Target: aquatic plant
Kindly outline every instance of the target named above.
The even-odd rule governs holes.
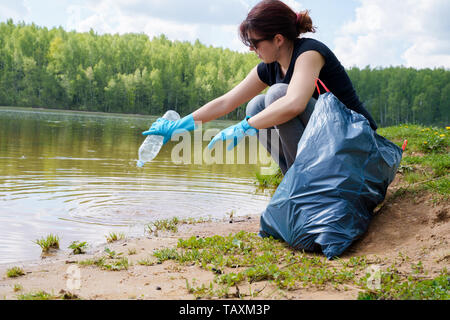
[[[59,237],[56,235],[51,234],[46,237],[39,239],[35,240],[34,243],[38,244],[41,248],[43,253],[45,253],[51,250],[52,249],[59,249]]]
[[[87,248],[87,243],[85,242],[73,241],[69,247],[68,248],[72,249],[72,253],[76,255],[79,254],[84,254],[85,252],[86,246]]]
[[[120,233],[110,232],[106,237],[107,242],[110,243],[125,239],[125,235],[124,233]]]
[[[18,267],[13,267],[9,269],[8,269],[6,273],[7,277],[10,278],[19,277],[23,275],[25,275],[25,273],[22,268]]]

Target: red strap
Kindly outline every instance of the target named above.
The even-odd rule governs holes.
[[[318,77],[315,82],[316,87],[319,95],[321,94],[319,86],[318,87],[318,82],[320,82],[320,83],[323,87],[324,89],[325,87],[326,92],[330,92],[330,91],[325,85]]]

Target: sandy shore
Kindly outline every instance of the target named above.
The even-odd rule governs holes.
[[[241,230],[257,233],[259,228],[259,217],[255,216],[234,218],[232,223],[225,221],[218,221],[189,225],[181,225],[177,233],[159,232],[157,236],[151,236],[121,240],[113,243],[106,243],[81,255],[65,254],[60,253],[35,261],[29,261],[24,264],[11,264],[0,266],[0,272],[3,276],[0,282],[0,297],[7,299],[16,299],[20,294],[44,291],[58,296],[62,292],[71,292],[83,299],[147,299],[172,300],[195,299],[195,296],[189,293],[186,286],[186,278],[189,282],[202,283],[208,283],[214,279],[214,274],[195,265],[182,266],[172,261],[168,261],[150,266],[140,265],[136,262],[145,259],[156,263],[156,258],[152,256],[153,250],[158,249],[175,247],[179,238],[189,238],[193,236],[208,237],[215,235],[227,236],[231,233],[235,234]],[[257,299],[355,299],[354,292],[328,292],[305,289],[300,292],[292,292],[288,294],[265,282],[260,282],[251,289],[258,290],[264,287],[268,295],[259,295]],[[103,270],[94,266],[79,266],[76,262],[97,257],[104,255],[104,246],[118,254],[121,253],[129,259],[130,263],[128,270],[114,271]],[[25,271],[26,275],[16,278],[9,278],[5,276],[6,270],[13,266],[19,266]],[[78,276],[74,269],[79,271],[79,289],[73,290],[73,281]],[[22,290],[15,292],[13,287],[19,283]],[[129,256],[128,251],[137,252]]]
[[[0,299],[17,299],[20,294],[42,291],[56,295],[68,291],[83,299],[156,299],[171,300],[196,299],[187,289],[186,281],[207,284],[215,278],[213,273],[194,264],[182,265],[170,260],[159,264],[152,254],[154,249],[175,248],[179,238],[208,237],[215,235],[225,236],[242,230],[257,233],[259,229],[259,216],[236,217],[231,224],[228,220],[181,225],[176,233],[164,232],[138,238],[126,239],[92,248],[82,255],[61,253],[36,261],[4,265],[0,265]],[[420,197],[399,199],[392,202],[388,202],[376,213],[368,231],[362,238],[354,243],[341,258],[346,259],[356,256],[378,257],[382,259],[382,266],[387,266],[394,261],[399,268],[410,271],[412,263],[421,262],[430,276],[436,276],[441,269],[449,266],[450,260],[449,239],[450,235],[449,202],[434,204],[428,195],[424,195]],[[336,299],[355,300],[361,288],[348,286],[346,290],[305,288],[287,291],[280,290],[268,281],[256,282],[252,287],[244,286],[240,290],[257,290],[261,291],[257,299]],[[80,266],[77,261],[92,259],[104,255],[104,246],[129,259],[130,265],[127,270],[115,271],[105,270],[95,266]],[[22,267],[26,275],[15,278],[8,278],[5,271],[12,266]],[[142,265],[136,262],[147,259],[151,265]],[[402,262],[399,257],[409,257]],[[79,289],[75,281],[79,281]]]
[[[0,297],[7,299],[16,299],[19,294],[33,292],[44,291],[58,295],[62,290],[72,292],[85,299],[196,299],[193,295],[189,294],[186,287],[186,279],[204,282],[212,280],[215,276],[197,266],[182,266],[170,261],[150,266],[140,265],[136,262],[146,259],[155,263],[157,259],[152,256],[153,250],[158,249],[175,247],[179,238],[189,238],[193,236],[204,237],[215,235],[226,235],[244,230],[250,232],[258,232],[259,224],[259,217],[251,216],[234,219],[232,223],[228,221],[220,221],[208,222],[190,225],[181,225],[176,234],[158,231],[157,235],[153,235],[137,238],[128,238],[112,243],[106,243],[90,250],[86,254],[78,255],[57,253],[38,260],[20,263],[0,265]],[[130,263],[128,270],[114,271],[103,270],[94,266],[79,266],[76,262],[103,256],[105,246],[117,253],[121,253],[129,259]],[[6,270],[14,266],[19,266],[25,271],[25,275],[17,278],[6,278]],[[74,290],[70,280],[75,280],[74,276],[78,277],[77,272],[73,271],[74,267],[79,271],[80,288]],[[23,287],[19,292],[13,290],[16,283]],[[135,253],[130,255],[130,251]]]

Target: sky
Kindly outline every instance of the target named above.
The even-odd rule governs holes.
[[[331,49],[346,68],[356,66],[361,68],[372,67],[406,66],[420,69],[442,67],[450,70],[450,0],[284,0],[294,11],[309,10],[317,32],[304,35],[322,41]],[[0,22],[4,22],[10,17],[15,22],[22,21],[49,28],[62,26],[67,31],[85,32],[93,29],[97,34],[112,33],[145,33],[151,38],[164,34],[171,40],[189,41],[194,42],[197,38],[204,44],[244,52],[249,50],[240,42],[237,31],[240,22],[245,19],[248,11],[260,0],[70,0],[0,0]]]

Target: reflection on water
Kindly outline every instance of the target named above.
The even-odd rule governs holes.
[[[171,149],[177,142],[169,142],[155,159],[143,168],[136,168],[137,151],[144,138],[141,134],[154,121],[155,117],[103,114],[0,107],[0,263],[10,262],[37,258],[41,249],[31,242],[52,232],[60,236],[63,249],[75,240],[87,241],[91,244],[97,244],[105,241],[105,235],[112,231],[141,236],[144,231],[144,225],[151,221],[174,217],[209,217],[221,219],[234,209],[235,215],[258,214],[265,208],[270,199],[269,195],[256,192],[254,173],[260,166],[247,164],[233,165],[198,165],[174,164],[171,160]],[[235,122],[218,121],[206,124],[203,128],[223,128]]]

